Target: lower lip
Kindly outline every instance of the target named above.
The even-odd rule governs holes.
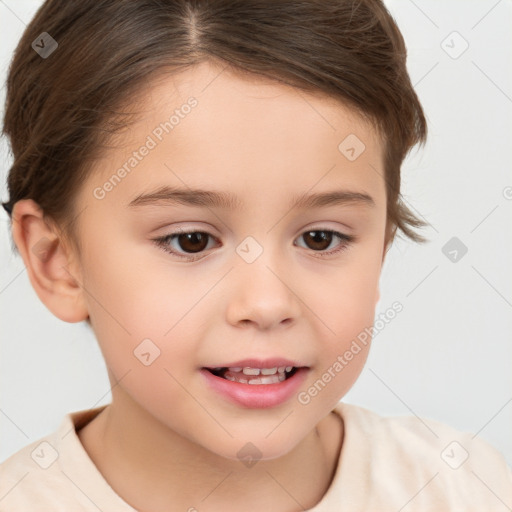
[[[287,401],[293,396],[304,381],[309,370],[309,368],[304,367],[299,369],[289,378],[281,382],[273,384],[245,384],[225,379],[214,375],[209,371],[203,368],[199,371],[204,377],[211,388],[222,395],[235,404],[248,408],[261,409],[270,408],[281,404]]]

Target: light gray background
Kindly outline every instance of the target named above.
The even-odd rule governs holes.
[[[387,4],[404,35],[409,52],[408,69],[429,121],[430,137],[425,150],[412,152],[403,169],[403,195],[407,202],[432,225],[424,232],[431,240],[426,246],[398,240],[387,256],[381,279],[381,299],[376,313],[385,311],[397,299],[405,309],[376,336],[365,370],[345,399],[386,415],[412,414],[437,420],[480,436],[500,450],[512,465],[512,269],[512,199],[511,151],[512,131],[512,2],[508,0],[443,0],[387,0]],[[106,369],[96,341],[84,324],[67,324],[54,317],[39,300],[30,284],[21,257],[11,255],[8,217],[2,208],[0,215],[0,299],[1,335],[0,460],[57,428],[65,413],[110,403],[111,397]],[[8,63],[24,29],[42,2],[38,0],[0,0],[0,79],[4,85]],[[468,252],[456,262],[449,261],[441,249],[454,236],[467,246]],[[1,140],[1,199],[7,199],[5,177],[11,162],[5,138]],[[469,48],[458,57],[466,40]],[[0,100],[3,104],[6,89],[2,87]]]

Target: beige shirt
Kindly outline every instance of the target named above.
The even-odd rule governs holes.
[[[509,512],[512,508],[512,472],[499,452],[484,441],[440,423],[415,417],[384,417],[358,406],[341,403],[333,410],[343,418],[345,434],[340,456],[332,484],[322,499],[310,512],[341,512],[374,511],[378,512],[441,511]],[[67,414],[56,431],[24,447],[0,464],[0,512],[137,512],[112,489],[89,457],[75,431],[88,423],[106,406],[84,410]],[[197,511],[205,509],[198,502]]]

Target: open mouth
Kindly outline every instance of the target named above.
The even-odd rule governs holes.
[[[217,368],[204,368],[217,377],[219,377],[233,382],[237,382],[243,384],[276,384],[285,381],[294,375],[299,368],[290,366],[286,367],[277,367],[269,369],[245,368],[238,367],[234,368],[223,367]]]

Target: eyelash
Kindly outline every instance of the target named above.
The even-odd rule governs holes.
[[[195,230],[190,231],[180,231],[172,233],[159,237],[153,239],[157,246],[166,252],[184,260],[195,261],[202,258],[200,257],[194,257],[192,253],[186,256],[169,248],[169,244],[176,236],[198,233],[206,235],[216,240],[216,237],[207,232]],[[336,236],[342,242],[338,248],[327,252],[312,251],[318,253],[315,257],[323,258],[327,256],[332,256],[340,253],[349,248],[352,243],[356,241],[356,237],[353,235],[349,235],[333,230],[318,228],[315,228],[304,231],[300,236],[310,232],[319,232],[330,233]]]

